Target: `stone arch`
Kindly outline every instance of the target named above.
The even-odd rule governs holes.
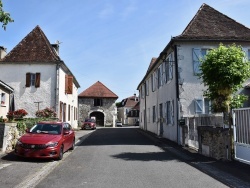
[[[90,118],[95,117],[96,121],[96,125],[99,126],[104,126],[105,118],[105,116],[103,112],[97,111],[92,111],[94,112],[90,112],[89,116]]]

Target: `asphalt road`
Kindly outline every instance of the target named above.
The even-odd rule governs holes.
[[[106,128],[98,129],[91,134],[80,146],[58,165],[42,180],[35,186],[38,188],[76,188],[80,187],[89,188],[158,188],[173,187],[214,187],[228,187],[206,174],[178,159],[175,154],[170,151],[166,151],[155,145],[153,141],[138,132],[136,128]]]
[[[193,187],[237,187],[241,188],[250,187],[249,171],[249,167],[235,163],[227,163],[214,160],[215,159],[204,158],[199,155],[184,151],[178,146],[169,142],[165,142],[135,127],[123,127],[121,128],[99,128],[94,131],[85,131],[81,130],[76,132],[77,145],[74,151],[70,152],[66,152],[62,161],[21,159],[10,153],[6,155],[0,154],[0,187],[7,188],[30,188],[34,187],[43,188],[75,188],[79,187],[90,188],[138,188]],[[240,167],[241,169],[235,170]]]

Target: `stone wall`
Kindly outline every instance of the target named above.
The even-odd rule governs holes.
[[[229,129],[215,127],[209,126],[199,126],[198,129],[199,150],[199,154],[200,153],[206,156],[214,158],[218,160],[227,160],[231,159],[230,139],[229,130]]]
[[[1,128],[0,135],[0,147],[2,152],[6,152],[11,151],[13,150],[18,138],[20,137],[20,135],[16,125],[18,125],[15,123],[0,123],[0,130]]]
[[[104,116],[104,126],[113,126],[114,122],[114,121],[116,118],[116,110],[115,99],[109,98],[103,98],[102,101],[102,106],[94,106],[94,99],[92,98],[80,98],[78,99],[79,113],[79,122],[81,122],[85,120],[87,118],[89,118],[90,113],[95,112],[99,112],[103,114]]]

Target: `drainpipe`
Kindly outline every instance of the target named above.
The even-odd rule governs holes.
[[[59,72],[60,64],[59,62],[56,66],[56,84],[55,99],[55,109],[57,113],[58,119],[60,118],[59,103]],[[61,121],[63,120],[62,118]]]
[[[147,92],[146,88],[147,90],[146,85],[146,81],[144,85],[144,90],[145,92],[144,91],[145,98],[144,102],[145,100],[145,107],[144,120],[145,130],[147,130],[147,111],[145,110],[147,110],[146,106],[147,108],[146,98],[147,94],[146,93]]]
[[[176,115],[177,113],[176,117],[177,133],[177,142],[179,145],[179,135],[180,137],[179,130],[180,132],[179,127],[179,120],[178,122],[179,118],[179,89],[178,74],[178,58],[177,49],[177,45],[174,45],[174,50],[175,66],[175,72],[176,88]]]

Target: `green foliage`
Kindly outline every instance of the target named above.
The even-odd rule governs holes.
[[[3,9],[3,5],[1,0],[0,1],[0,22],[2,23],[2,27],[3,27],[5,31],[6,29],[6,27],[9,22],[13,22],[15,21],[11,18],[9,13],[4,11]]]
[[[18,121],[17,124],[17,128],[19,132],[20,135],[24,134],[26,129],[27,129],[26,124],[24,121]]]
[[[207,88],[203,94],[213,101],[212,108],[215,112],[224,112],[228,111],[231,103],[235,104],[237,97],[232,102],[232,95],[241,88],[244,81],[250,77],[250,62],[244,60],[245,58],[245,54],[241,46],[232,45],[227,47],[222,44],[220,44],[218,48],[213,49],[209,51],[204,60],[200,60],[202,61],[201,67],[200,65],[201,72],[199,76]],[[241,97],[240,99],[245,99]]]
[[[234,95],[232,98],[230,106],[231,108],[231,109],[244,107],[243,106],[244,101],[248,100],[248,96],[244,95]]]

